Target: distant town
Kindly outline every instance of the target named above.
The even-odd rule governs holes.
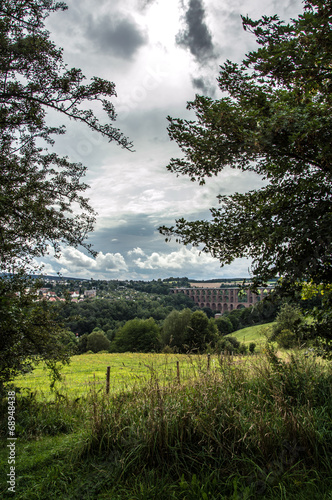
[[[275,286],[275,281],[271,281],[266,288],[260,289],[258,294],[244,289],[244,285],[250,285],[242,278],[216,279],[201,281],[185,278],[174,278],[160,279],[149,281],[119,280],[101,280],[47,276],[40,277],[34,276],[41,284],[37,291],[40,300],[45,300],[51,302],[71,302],[75,303],[93,299],[125,300],[130,301],[135,300],[138,294],[144,293],[161,295],[170,294],[183,294],[192,299],[199,308],[209,308],[216,314],[252,306],[261,300]]]

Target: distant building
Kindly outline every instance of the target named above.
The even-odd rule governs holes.
[[[217,313],[222,313],[251,306],[261,301],[263,297],[269,293],[269,289],[260,288],[258,296],[249,290],[242,290],[237,287],[221,288],[214,288],[210,286],[205,287],[193,288],[172,288],[170,293],[177,294],[181,293],[191,298],[199,308],[207,307]]]
[[[89,290],[85,290],[84,292],[84,296],[85,298],[89,298],[96,297],[96,289],[93,289]]]
[[[60,300],[56,293],[52,291],[48,288],[42,288],[38,290],[39,299],[42,299],[51,302],[55,302],[59,300]]]

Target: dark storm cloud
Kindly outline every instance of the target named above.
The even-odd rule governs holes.
[[[203,77],[192,77],[192,83],[194,88],[202,92],[206,95],[212,97],[215,95],[216,91],[216,85],[213,86],[210,81]]]
[[[164,242],[164,238],[159,235],[157,224],[153,223],[147,214],[124,214],[118,223],[112,227],[107,227],[96,230],[91,236],[93,243],[94,250],[105,252],[118,252],[124,254],[135,247],[142,247],[155,250]]]
[[[176,38],[176,41],[178,45],[189,49],[193,56],[194,55],[198,62],[203,63],[212,58],[215,58],[214,47],[211,34],[205,22],[205,10],[203,4],[203,0],[190,0],[189,3],[188,9],[185,15],[186,29],[178,34]]]
[[[133,19],[120,17],[104,17],[101,19],[94,20],[90,18],[87,36],[96,42],[101,50],[114,56],[119,58],[130,59],[140,47],[147,43],[147,38],[145,34],[135,22]]]

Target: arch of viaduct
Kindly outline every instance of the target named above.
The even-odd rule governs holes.
[[[262,288],[259,295],[255,294],[248,290],[244,292],[238,293],[240,292],[239,288],[235,287],[233,288],[175,288],[171,289],[171,293],[177,294],[181,293],[191,298],[197,305],[200,308],[208,307],[217,313],[223,313],[227,311],[231,311],[235,309],[239,309],[252,306],[261,300],[261,298],[267,294],[267,290]]]

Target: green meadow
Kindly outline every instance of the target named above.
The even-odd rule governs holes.
[[[206,371],[208,360],[207,355],[164,354],[150,353],[104,353],[88,353],[72,357],[69,365],[65,365],[61,370],[61,381],[57,382],[55,388],[57,392],[71,398],[76,398],[87,394],[92,390],[103,391],[106,386],[106,369],[110,367],[110,392],[117,393],[126,390],[142,387],[152,376],[156,376],[164,384],[171,383],[180,376],[180,380],[187,380]],[[20,390],[36,393],[38,398],[51,398],[50,381],[46,367],[42,364],[36,366],[32,372],[16,378],[15,384]],[[267,340],[264,333],[272,324],[248,327],[230,334],[247,345],[252,342],[256,342],[257,350],[262,349]],[[220,358],[214,354],[210,356],[210,368],[218,365]],[[178,375],[178,363],[180,375]]]
[[[9,491],[5,473],[0,478],[0,498],[23,500],[82,500],[250,500],[332,500],[332,465],[330,451],[332,447],[332,378],[331,363],[295,350],[288,352],[276,352],[272,346],[264,345],[265,339],[262,327],[251,327],[232,334],[244,342],[255,342],[259,347],[259,354],[242,356],[151,354],[130,353],[120,354],[98,353],[71,357],[71,363],[62,369],[62,381],[51,391],[47,371],[40,365],[31,373],[16,379],[12,389],[16,392],[15,418],[16,422],[15,495]],[[0,469],[8,472],[7,399],[1,398]],[[110,367],[110,392],[106,394],[106,368]]]
[[[270,331],[272,326],[275,323],[269,323],[262,325],[256,325],[249,327],[247,327],[232,333],[226,336],[230,336],[234,337],[239,341],[244,344],[248,346],[252,342],[256,343],[257,348],[260,349],[265,344],[267,339],[266,334]]]
[[[72,357],[69,365],[63,366],[61,370],[61,381],[56,382],[55,388],[57,393],[70,398],[76,398],[87,394],[92,391],[104,391],[106,387],[106,375],[107,367],[110,367],[110,393],[116,393],[141,387],[149,381],[153,376],[157,376],[159,381],[165,385],[177,380],[184,381],[194,377],[199,373],[205,373],[208,366],[208,355],[197,355],[150,353],[103,353],[88,353]],[[22,391],[36,394],[39,399],[45,398],[50,399],[54,397],[50,387],[50,380],[45,365],[41,364],[36,366],[32,372],[16,378],[15,385]],[[231,335],[247,345],[252,342],[256,342],[257,350],[261,350],[266,342],[265,332],[273,323],[266,325],[258,325],[242,329],[229,335]],[[211,368],[219,365],[221,359],[216,355],[211,355],[209,363]]]
[[[110,367],[110,393],[117,393],[141,387],[145,385],[151,378],[156,377],[164,385],[178,380],[183,381],[194,377],[199,373],[203,373],[207,370],[208,360],[207,355],[198,356],[150,353],[146,354],[140,353],[100,353],[92,354],[92,353],[72,357],[69,365],[64,366],[61,371],[61,381],[55,383],[55,392],[70,398],[76,398],[87,394],[92,391],[106,391],[106,375],[107,367]],[[49,399],[53,397],[50,388],[50,381],[45,365],[39,365],[30,373],[16,378],[15,385],[24,392],[34,393],[40,399],[44,398]],[[210,356],[210,368],[216,365],[219,361],[217,356]]]

